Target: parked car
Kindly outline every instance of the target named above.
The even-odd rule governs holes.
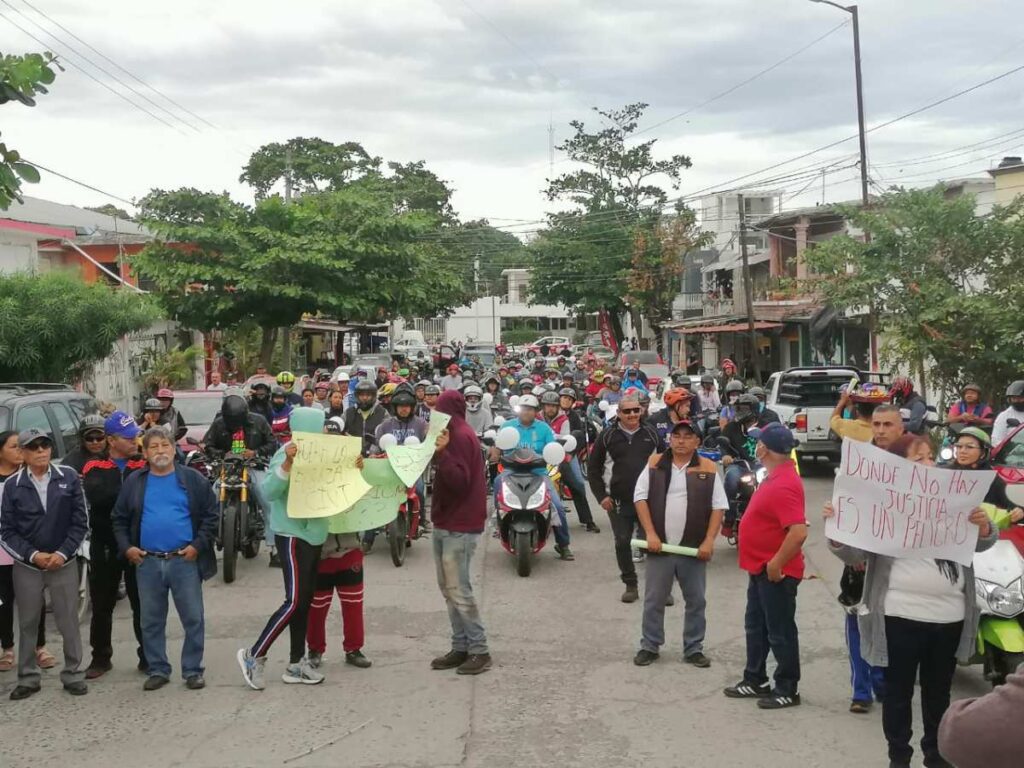
[[[639,363],[640,369],[646,377],[648,389],[655,389],[663,380],[669,376],[669,369],[659,354],[653,351],[638,350],[623,352],[619,358],[619,368],[624,371],[635,363]]]
[[[179,412],[187,425],[187,431],[178,441],[178,445],[186,452],[191,449],[187,439],[192,438],[197,442],[202,440],[216,416],[220,413],[222,403],[227,391],[207,390],[175,390],[174,406]]]
[[[526,353],[527,357],[533,357],[541,354],[541,346],[547,345],[549,355],[570,354],[572,349],[572,345],[571,341],[568,337],[554,336],[549,336],[538,339],[526,347]]]
[[[609,365],[614,363],[616,357],[615,352],[608,347],[598,344],[583,344],[577,345],[573,348],[573,353],[579,361],[589,350],[602,365]]]
[[[91,395],[77,391],[64,384],[38,383],[0,383],[0,431],[11,430],[20,431],[31,428],[39,429],[49,435],[53,441],[53,458],[58,460],[79,446],[78,426],[84,416],[98,412],[98,404]]]

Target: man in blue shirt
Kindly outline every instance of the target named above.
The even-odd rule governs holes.
[[[520,441],[516,448],[528,448],[538,455],[542,455],[545,446],[556,441],[556,437],[550,426],[536,418],[540,403],[534,395],[523,395],[519,401],[519,418],[505,422],[502,428],[513,427],[520,433]],[[553,528],[556,541],[555,550],[563,560],[574,560],[575,558],[569,547],[570,539],[564,505],[545,468],[535,468],[532,473],[544,476],[550,500],[557,513],[558,523]],[[504,475],[510,474],[510,470],[506,469],[495,479],[494,490],[496,501]],[[514,450],[506,452],[506,463]]]
[[[201,582],[217,572],[213,547],[219,516],[217,499],[207,479],[193,469],[174,464],[175,446],[165,431],[151,428],[143,436],[143,451],[148,466],[129,476],[124,483],[113,512],[114,535],[125,558],[136,567],[140,604],[144,655],[148,664],[149,676],[143,687],[148,691],[157,690],[168,682],[172,671],[166,654],[166,629],[168,593],[172,595],[185,635],[182,653],[182,673],[188,689],[203,689],[204,616]]]

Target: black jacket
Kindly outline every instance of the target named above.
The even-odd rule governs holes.
[[[262,416],[269,424],[271,417],[271,407],[269,395],[267,399],[260,401],[253,397],[248,398],[249,412]]]
[[[198,561],[201,577],[205,580],[215,575],[217,571],[214,544],[219,522],[219,504],[209,481],[195,470],[175,464],[174,471],[179,484],[187,493],[194,538],[191,543],[199,552]],[[127,477],[113,511],[113,527],[118,549],[122,556],[131,547],[139,547],[146,484],[150,473],[148,466]]]
[[[250,412],[244,427],[244,441],[247,449],[255,451],[264,461],[268,461],[272,457],[278,446],[268,422],[258,413]],[[222,415],[218,414],[209,428],[202,441],[207,454],[212,458],[219,458],[232,450],[232,434],[224,422]]]
[[[588,478],[591,489],[598,501],[610,496],[614,501],[631,503],[637,479],[647,466],[649,455],[663,450],[663,444],[655,428],[646,423],[641,423],[638,431],[630,436],[617,424],[604,429],[595,443],[588,464]],[[610,470],[610,482],[606,483],[605,472]]]
[[[116,544],[113,531],[112,513],[124,481],[129,475],[147,465],[140,455],[127,460],[124,470],[120,469],[112,458],[95,459],[87,462],[82,471],[82,484],[88,506],[90,530],[93,538],[111,546]]]
[[[71,467],[81,476],[85,464],[90,461],[96,459],[104,459],[108,456],[106,450],[99,454],[93,454],[87,451],[85,447],[80,445],[80,446],[66,454],[61,461],[62,465]]]
[[[761,428],[770,423],[781,423],[781,419],[777,413],[777,412],[766,407],[759,412],[758,416],[757,427]]]
[[[13,557],[30,565],[32,557],[38,552],[61,553],[68,562],[74,558],[88,530],[88,516],[79,476],[73,469],[52,464],[45,510],[27,468],[23,468],[5,482],[0,507],[0,543]]]
[[[375,403],[373,408],[364,419],[363,412],[354,406],[347,409],[344,416],[344,434],[363,439],[364,451],[375,441],[373,437],[377,429],[390,415],[386,408],[379,403]]]
[[[748,445],[749,439],[747,434],[740,423],[736,421],[731,421],[721,431],[722,436],[728,439],[732,448],[732,452],[735,457],[752,462],[754,459],[752,445]]]

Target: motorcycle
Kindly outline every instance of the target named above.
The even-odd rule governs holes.
[[[751,462],[736,456],[731,444],[727,438],[719,435],[708,437],[704,440],[701,453],[709,458],[717,454],[721,460],[726,454],[733,457],[730,466],[740,466],[743,470],[735,497],[729,499],[730,505],[735,505],[736,515],[732,528],[732,533],[726,538],[730,545],[737,546],[738,542],[740,523],[752,496],[767,475],[767,470],[763,467],[757,467]]]
[[[421,501],[415,485],[407,488],[406,500],[400,504],[394,519],[383,527],[393,565],[398,568],[403,566],[408,548],[412,547],[412,542],[420,537],[422,533],[421,523],[422,517]],[[393,435],[383,435],[379,446],[382,450],[397,443]],[[410,435],[403,444],[409,446],[419,444],[419,438]],[[382,458],[387,455],[383,453],[378,457]],[[372,538],[369,543],[372,547]]]
[[[219,480],[220,522],[216,544],[223,552],[223,579],[226,584],[235,581],[238,554],[240,550],[246,559],[257,558],[263,538],[263,520],[254,500],[250,501],[249,468],[262,468],[262,462],[255,459],[246,459],[233,454],[225,454],[221,459],[210,461],[211,476]]]
[[[516,569],[519,576],[528,578],[532,569],[532,558],[545,547],[551,528],[552,505],[544,475],[535,474],[533,470],[559,466],[565,458],[565,449],[558,443],[546,445],[542,457],[528,448],[515,448],[519,440],[519,431],[507,426],[501,430],[492,443],[502,451],[512,451],[507,466],[508,472],[505,476],[496,499],[497,524],[502,547],[516,558]]]

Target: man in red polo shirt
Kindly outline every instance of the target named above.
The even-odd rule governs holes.
[[[747,659],[742,681],[724,690],[725,695],[732,698],[757,698],[760,709],[781,709],[801,704],[798,689],[800,674],[798,632],[795,619],[797,589],[804,572],[804,560],[801,549],[807,535],[803,485],[789,454],[797,443],[791,432],[782,423],[770,423],[756,434],[755,455],[769,473],[755,492],[740,523],[739,534],[739,566],[750,574],[745,619]],[[773,688],[769,683],[765,666],[770,649],[777,662]]]

